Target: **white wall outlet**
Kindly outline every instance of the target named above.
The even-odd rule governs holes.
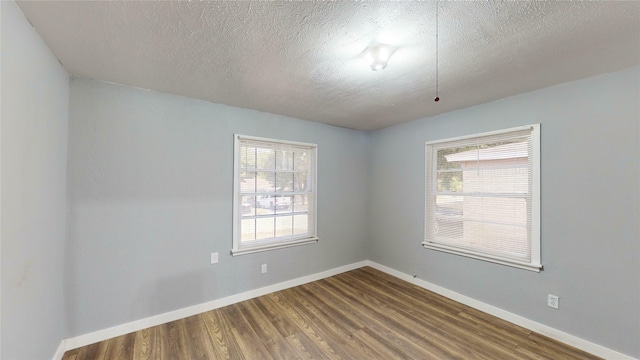
[[[211,254],[211,264],[215,264],[218,263],[219,260],[218,253],[216,252],[212,253]]]
[[[548,306],[553,308],[555,309],[559,309],[559,297],[555,295],[549,294],[548,295]]]
[[[261,267],[261,273],[263,274],[267,273],[267,264],[262,264]]]

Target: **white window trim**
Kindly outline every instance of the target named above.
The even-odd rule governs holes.
[[[425,213],[424,240],[422,244],[425,248],[481,260],[527,270],[538,272],[543,268],[541,261],[540,211],[540,124],[534,124],[532,125],[524,126],[489,132],[475,134],[427,142],[425,144]],[[432,159],[428,159],[426,155],[429,146],[442,143],[478,137],[482,137],[520,131],[524,130],[532,130],[532,144],[533,148],[532,159],[531,198],[531,262],[524,262],[507,258],[478,252],[471,250],[453,246],[448,246],[443,244],[430,242],[427,238],[428,234],[426,218],[429,206],[429,191],[427,187],[432,180],[429,177]]]
[[[233,194],[233,220],[232,233],[233,241],[231,253],[232,256],[242,255],[314,243],[318,241],[317,232],[317,167],[318,157],[317,144],[297,142],[268,138],[234,134],[234,155]],[[239,204],[240,188],[238,179],[240,167],[239,150],[241,140],[258,141],[263,142],[284,144],[289,145],[310,148],[314,154],[312,165],[312,194],[313,198],[312,205],[308,210],[309,224],[309,234],[303,234],[306,236],[294,236],[283,238],[275,239],[270,242],[265,241],[258,245],[250,246],[240,246],[240,222],[241,220]]]

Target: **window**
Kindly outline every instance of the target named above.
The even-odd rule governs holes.
[[[239,135],[235,135],[234,150],[234,218],[232,255],[238,255],[277,248],[303,244],[317,241],[316,228],[316,159],[317,145],[291,142]]]
[[[539,124],[528,126],[426,143],[426,208],[425,239],[423,247],[535,271],[542,269],[540,259],[540,219]]]

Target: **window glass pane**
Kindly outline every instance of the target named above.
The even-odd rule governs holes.
[[[293,234],[293,218],[290,216],[282,216],[276,218],[276,236],[289,236]]]
[[[295,150],[293,158],[294,158],[294,170],[297,171],[303,171],[303,172],[308,170],[309,154],[308,152],[299,150]]]
[[[276,196],[277,205],[276,209],[276,213],[279,214],[287,213],[291,213],[293,208],[292,203],[292,197],[290,196]]]
[[[285,171],[292,171],[294,167],[294,156],[293,151],[279,150],[276,153],[276,170]]]
[[[257,177],[256,184],[257,192],[275,192],[276,174],[273,172],[257,171]]]
[[[270,148],[257,148],[257,157],[256,161],[258,169],[263,170],[275,170],[275,151]]]
[[[292,211],[295,212],[307,212],[308,210],[309,198],[308,200],[309,195],[307,194],[298,194],[294,196],[293,195],[293,200]]]
[[[256,204],[256,197],[254,196],[242,196],[241,203],[241,207],[240,211],[243,217],[254,216],[256,215],[255,202]]]
[[[260,218],[256,219],[256,239],[263,239],[270,238],[274,237],[275,233],[275,225],[273,217],[268,217],[264,218]]]
[[[308,216],[309,215],[306,214],[302,215],[294,215],[293,218],[293,233],[296,234],[304,234],[308,233],[309,230],[308,225]]]
[[[256,192],[256,172],[242,171],[241,169],[240,174],[240,193],[252,193]]]
[[[240,169],[254,169],[256,166],[256,148],[251,146],[241,146],[240,151]]]
[[[464,152],[471,151],[477,147],[471,146],[466,147],[438,149],[437,153],[437,170],[461,169],[461,162],[456,160],[454,157],[451,161],[449,159],[450,155]],[[471,156],[470,159],[474,159]]]
[[[241,222],[241,242],[253,240],[255,239],[255,219],[243,219]]]
[[[307,191],[307,172],[296,172],[293,174],[294,178],[294,182],[295,186],[294,190],[297,191]]]
[[[438,191],[445,192],[460,192],[465,191],[463,187],[463,181],[464,171],[450,170],[448,171],[442,171],[437,174],[437,187]]]
[[[290,192],[294,190],[293,186],[294,184],[294,173],[290,172],[285,172],[283,173],[278,173],[276,177],[276,191],[279,192]]]

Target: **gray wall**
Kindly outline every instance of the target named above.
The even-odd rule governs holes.
[[[1,1],[2,80],[1,115],[1,262],[2,286],[1,297],[2,359],[50,359],[64,336],[63,281],[64,250],[66,235],[66,172],[68,119],[69,79],[66,72],[33,29],[14,2]]]
[[[366,259],[367,234],[366,197],[367,193],[368,137],[366,133],[185,98],[78,78],[71,78],[69,161],[70,241],[65,273],[66,304],[69,309],[69,337],[82,334],[348,264]],[[232,226],[233,133],[314,143],[318,143],[318,243],[255,254],[230,257]],[[209,253],[219,251],[221,263],[211,266]],[[261,263],[268,263],[268,274],[260,275]]]
[[[640,232],[639,225],[640,183],[639,168],[640,140],[640,69],[636,68],[578,81],[378,131],[371,134],[370,179],[370,224],[371,229],[370,256],[372,260],[408,274],[417,273],[418,277],[476,299],[635,357],[640,357],[640,313]],[[427,141],[523,125],[541,122],[542,261],[545,271],[536,273],[421,248],[424,224],[424,145]],[[560,311],[545,306],[548,292],[560,296]]]

